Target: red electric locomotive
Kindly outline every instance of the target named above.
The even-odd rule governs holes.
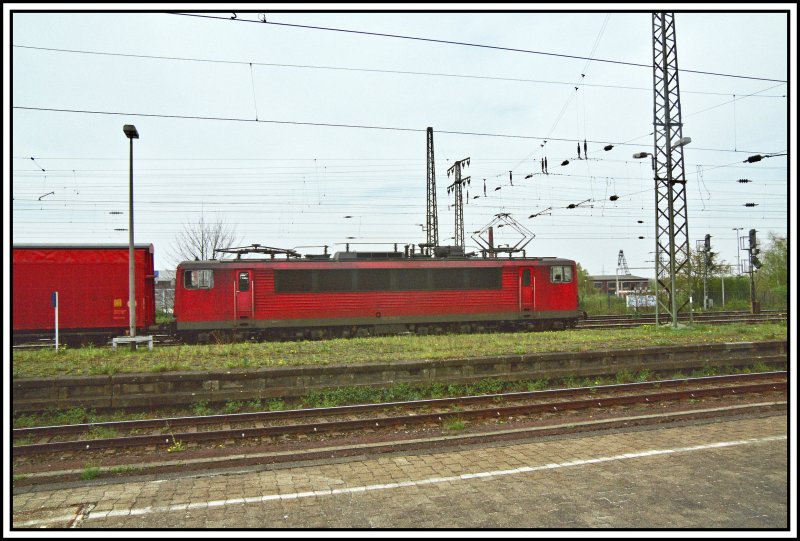
[[[362,336],[376,334],[459,332],[481,331],[485,329],[560,329],[574,326],[581,315],[578,304],[576,263],[570,260],[550,257],[530,258],[431,258],[407,257],[401,252],[340,252],[329,258],[289,259],[244,259],[182,262],[177,268],[174,313],[178,333],[191,341],[208,341],[219,335],[237,338],[318,338],[333,336]]]
[[[53,293],[58,292],[59,325],[62,341],[77,343],[91,341],[101,343],[111,336],[120,336],[129,330],[128,296],[129,292],[129,245],[13,245],[12,275],[13,295],[12,301],[13,339],[15,343],[41,337],[52,338],[54,329]],[[155,324],[154,261],[152,244],[137,244],[134,248],[134,262],[136,277],[136,327],[143,330]]]

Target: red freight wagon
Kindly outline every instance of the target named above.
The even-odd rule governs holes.
[[[313,337],[381,334],[403,332],[478,331],[489,328],[522,328],[541,329],[573,327],[582,313],[578,308],[577,275],[574,261],[557,258],[481,259],[454,259],[388,258],[380,260],[359,260],[354,251],[334,255],[334,260],[266,260],[186,261],[177,268],[174,312],[178,333],[201,340],[210,339],[213,331],[256,337]]]
[[[12,262],[13,332],[15,342],[36,335],[47,333],[51,336],[54,329],[54,311],[51,298],[53,292],[58,292],[59,318],[59,331],[66,331],[65,340],[70,332],[99,336],[117,336],[127,333],[130,324],[128,308],[129,282],[129,245],[14,245]],[[155,324],[154,262],[152,244],[136,244],[134,252],[136,299],[136,329],[143,329]]]

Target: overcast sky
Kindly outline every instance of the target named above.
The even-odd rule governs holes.
[[[425,242],[426,182],[426,127],[433,126],[440,244],[452,244],[454,217],[447,170],[455,160],[471,158],[462,175],[472,177],[464,210],[467,248],[478,247],[471,235],[505,212],[536,235],[526,247],[527,255],[574,258],[593,274],[614,274],[621,249],[633,274],[653,276],[655,240],[654,180],[650,161],[631,158],[638,151],[653,152],[652,16],[649,12],[393,13],[235,12],[206,13],[201,17],[162,13],[109,12],[6,13],[6,69],[7,115],[4,191],[6,249],[10,243],[128,243],[127,229],[129,145],[121,126],[134,123],[141,137],[134,142],[135,242],[155,244],[156,269],[172,269],[175,237],[188,222],[221,220],[235,229],[240,246],[256,243],[314,253],[344,249],[344,243],[377,243],[353,247],[374,250]],[[711,233],[712,247],[726,262],[736,264],[736,227],[757,229],[764,242],[770,233],[786,236],[791,213],[788,180],[795,156],[775,156],[756,163],[743,163],[752,154],[787,154],[797,127],[788,118],[796,113],[794,58],[789,59],[790,41],[796,48],[794,14],[775,12],[717,13],[677,12],[675,19],[684,135],[693,138],[685,150],[690,247]],[[497,243],[517,244],[520,235],[503,235],[499,229]],[[578,159],[577,144],[587,140],[588,159]],[[261,23],[266,22],[322,27],[359,33]],[[425,40],[369,35],[364,32],[421,38]],[[550,175],[540,172],[546,156]]]

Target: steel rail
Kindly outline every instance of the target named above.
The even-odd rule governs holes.
[[[684,386],[756,381],[788,376],[785,370],[747,374],[739,374],[662,380],[532,391],[504,393],[408,401],[350,405],[324,408],[313,408],[200,416],[191,416],[123,421],[114,421],[18,428],[12,431],[13,439],[45,437],[67,434],[78,434],[94,430],[139,430],[226,423],[264,422],[300,418],[370,413],[400,408],[411,409],[440,408],[492,402],[518,400],[553,399],[583,394]]]
[[[190,443],[226,440],[241,442],[257,438],[283,436],[293,434],[312,435],[322,433],[372,429],[412,424],[416,425],[445,422],[454,419],[464,420],[491,417],[503,418],[508,416],[547,413],[625,405],[642,404],[701,398],[787,390],[789,384],[785,381],[742,385],[733,387],[714,387],[702,389],[690,389],[613,397],[583,399],[568,401],[549,401],[540,403],[486,408],[477,410],[414,414],[409,414],[398,416],[277,426],[254,428],[242,428],[203,432],[185,432],[176,434],[137,436],[91,440],[78,440],[13,446],[13,456],[70,451],[97,450],[126,447],[146,447],[181,442]]]

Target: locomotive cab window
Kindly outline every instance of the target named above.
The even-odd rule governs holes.
[[[249,290],[249,272],[238,272],[238,291],[244,292]]]
[[[565,283],[572,282],[572,268],[569,266],[552,266],[551,269],[551,283]]]
[[[213,270],[207,270],[184,270],[184,287],[187,289],[208,289],[213,288]]]
[[[523,270],[522,279],[522,285],[525,286],[530,286],[531,284],[531,273],[529,269],[525,269]]]

